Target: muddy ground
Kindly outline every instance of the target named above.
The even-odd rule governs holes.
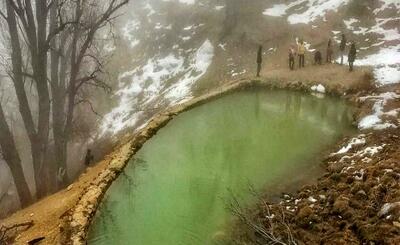
[[[398,129],[364,132],[366,144],[352,147],[346,155],[365,147],[376,144],[380,145],[385,144],[382,150],[369,157],[371,161],[365,162],[355,156],[351,161],[339,162],[343,156],[335,155],[327,157],[324,163],[328,171],[315,185],[303,187],[297,193],[284,196],[281,203],[266,204],[263,200],[257,209],[252,209],[247,217],[258,222],[268,229],[270,219],[264,215],[265,207],[272,211],[278,211],[282,206],[285,217],[284,226],[274,225],[274,232],[278,238],[285,234],[287,224],[294,239],[308,244],[329,241],[329,243],[360,243],[360,241],[385,241],[390,243],[398,241],[400,206],[395,203],[399,201],[398,184],[400,169],[396,164],[400,159],[399,149],[400,133]],[[303,75],[308,72],[315,71],[314,67],[305,68],[309,70],[289,72],[277,70],[266,72],[261,79],[246,79],[233,82],[227,82],[220,87],[194,99],[194,100],[172,108],[168,111],[155,116],[154,120],[137,135],[127,135],[120,145],[102,161],[90,168],[73,184],[66,189],[44,199],[0,222],[0,227],[8,228],[6,241],[11,244],[24,244],[39,238],[44,238],[39,244],[79,244],[83,244],[90,222],[105,191],[123,168],[128,159],[138,150],[140,146],[178,113],[232,91],[248,86],[259,85],[270,87],[287,88],[310,91],[311,85],[322,83],[326,88],[327,92],[345,97],[359,106],[358,117],[370,113],[372,104],[368,102],[356,103],[360,96],[388,91],[400,91],[398,86],[375,89],[365,82],[371,78],[369,68],[361,68],[347,76],[346,67],[327,65],[317,72],[313,72],[313,77]],[[235,236],[240,243],[263,239],[259,232],[241,225],[240,232],[235,232]],[[400,108],[399,100],[388,102],[385,109]],[[383,215],[378,215],[384,205],[394,203],[393,207],[388,205],[389,211]],[[343,168],[352,167],[351,171],[343,172]],[[347,144],[349,139],[344,139],[342,144]],[[282,212],[277,212],[275,217],[279,217]],[[386,236],[380,236],[384,231]]]

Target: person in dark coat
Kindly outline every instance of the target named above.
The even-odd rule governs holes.
[[[294,70],[295,60],[296,52],[293,46],[290,46],[289,51],[289,66],[290,70]]]
[[[347,40],[346,39],[345,34],[342,34],[341,42],[339,48],[341,60],[340,64],[343,65],[343,61],[345,53]]]
[[[91,152],[91,149],[88,149],[85,157],[85,161],[84,162],[86,166],[89,166],[92,162],[94,159],[94,157]]]
[[[259,77],[260,77],[261,68],[262,62],[262,45],[260,45],[257,53],[257,72],[256,76]]]
[[[355,44],[356,43],[352,42],[348,55],[349,70],[350,72],[353,71],[353,64],[356,58],[356,54],[357,52],[355,45]]]
[[[314,55],[314,64],[322,65],[322,55],[320,51],[316,51]]]
[[[326,63],[332,63],[332,58],[333,50],[331,44],[331,39],[329,39],[328,42],[326,57]]]

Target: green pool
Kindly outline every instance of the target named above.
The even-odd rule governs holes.
[[[351,124],[351,108],[341,100],[329,97],[319,98],[304,93],[284,91],[245,91],[229,95],[179,115],[147,142],[108,191],[97,213],[89,234],[88,244],[175,245],[216,244],[217,237],[222,235],[232,218],[225,205],[232,193],[239,195],[244,205],[249,205],[254,200],[248,190],[250,186],[274,196],[291,187],[297,188],[299,184],[303,184],[316,179],[320,173],[318,161],[321,152],[328,149],[344,135],[352,134],[354,130]]]

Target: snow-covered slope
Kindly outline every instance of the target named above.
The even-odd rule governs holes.
[[[374,72],[377,80],[381,85],[399,82],[400,78],[400,1],[396,0],[382,0],[372,1],[348,0],[296,0],[286,4],[280,3],[275,4],[264,10],[263,14],[267,16],[286,18],[288,23],[293,25],[298,24],[311,24],[313,28],[319,29],[317,22],[327,22],[326,15],[330,12],[337,12],[342,11],[344,14],[349,8],[349,4],[354,4],[355,12],[366,7],[365,16],[359,16],[355,17],[350,14],[343,19],[344,28],[337,30],[331,30],[334,39],[339,44],[341,32],[351,33],[352,39],[357,41],[358,48],[360,58],[354,63],[357,65],[368,66],[374,66]],[[286,1],[276,1],[279,2],[288,2]]]
[[[130,126],[134,126],[138,121],[140,116],[144,114],[144,110],[167,104],[178,103],[191,98],[191,88],[196,81],[204,75],[211,64],[214,53],[214,47],[207,38],[200,47],[186,57],[181,56],[171,53],[165,56],[155,57],[148,60],[146,64],[137,67],[130,71],[126,71],[119,76],[119,89],[116,94],[119,98],[119,103],[105,118],[103,131],[109,130],[116,132]],[[167,82],[172,80],[175,82],[171,84]]]
[[[264,15],[275,16],[285,16],[290,24],[308,24],[313,22],[319,18],[321,18],[325,20],[325,16],[328,11],[337,11],[337,9],[343,5],[347,4],[351,0],[296,0],[286,4],[281,4],[283,3],[276,4],[271,7],[266,9],[263,13]],[[294,12],[290,12],[290,11],[294,9]],[[283,2],[288,2],[286,1],[280,1]]]
[[[352,0],[277,0],[273,1],[257,0],[250,1],[242,0],[138,0],[131,4],[117,26],[117,36],[121,37],[116,44],[107,44],[104,51],[115,54],[114,62],[118,68],[115,87],[114,104],[102,122],[101,130],[103,135],[109,133],[114,134],[123,129],[140,127],[156,112],[172,104],[179,103],[218,84],[218,81],[233,79],[251,75],[254,69],[254,59],[257,45],[262,44],[264,48],[265,62],[274,67],[286,66],[286,48],[300,37],[306,40],[308,52],[319,50],[324,51],[328,37],[339,43],[341,32],[346,33],[349,41],[356,41],[358,50],[358,58],[355,65],[373,65],[377,83],[381,85],[400,82],[400,2],[396,0],[378,0],[374,1]]]

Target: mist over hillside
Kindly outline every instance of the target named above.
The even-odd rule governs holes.
[[[105,68],[108,73],[108,82],[112,89],[110,94],[98,93],[92,107],[78,110],[79,115],[83,115],[81,122],[87,122],[89,132],[74,142],[69,154],[69,170],[74,177],[83,169],[82,158],[88,145],[95,147],[98,140],[129,132],[144,126],[151,116],[172,105],[186,101],[195,96],[206,92],[228,81],[254,76],[257,45],[263,45],[265,66],[264,71],[287,67],[287,49],[300,38],[304,39],[307,45],[306,63],[311,65],[313,52],[320,50],[324,55],[329,37],[335,41],[334,54],[337,58],[340,34],[345,33],[349,42],[355,40],[358,52],[355,64],[359,66],[373,66],[377,86],[400,82],[400,2],[396,0],[210,0],[134,0],[120,10],[119,16],[112,31],[104,30],[98,38],[107,40],[100,51],[109,58]],[[16,209],[18,201],[9,170],[5,163],[0,158],[0,212]],[[2,83],[0,87],[2,95],[0,102],[5,104],[7,114],[17,114],[17,104],[15,93],[9,83]],[[19,128],[23,127],[18,115],[14,115],[15,120],[12,124],[22,156],[29,156],[27,137]],[[34,183],[30,157],[23,157],[25,175],[30,183]],[[8,47],[5,38],[0,47],[0,53],[5,54]],[[92,109],[98,111],[101,116],[92,115]],[[6,60],[10,58],[6,55],[2,55],[1,59]],[[3,77],[7,75],[3,68]]]
[[[287,48],[301,37],[305,40],[309,53],[305,61],[311,64],[311,58],[316,50],[325,53],[327,41],[331,37],[336,43],[334,49],[336,56],[341,33],[345,33],[350,41],[356,41],[358,52],[357,65],[374,66],[374,73],[378,84],[388,84],[398,82],[400,75],[400,42],[399,23],[400,3],[393,1],[330,0],[262,1],[258,0],[250,1],[203,1],[199,0],[185,1],[155,1],[142,0],[131,3],[124,16],[118,24],[122,45],[111,46],[120,67],[120,72],[117,76],[118,84],[115,88],[116,105],[101,124],[102,132],[115,133],[124,128],[143,125],[152,113],[172,104],[181,102],[190,98],[194,95],[216,86],[224,80],[231,80],[253,75],[255,71],[255,54],[258,45],[263,45],[267,69],[287,66]]]

